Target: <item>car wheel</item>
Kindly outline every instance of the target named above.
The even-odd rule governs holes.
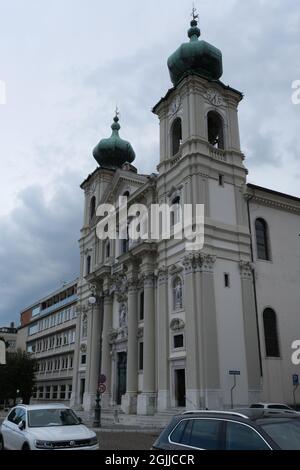
[[[25,442],[23,445],[22,450],[23,451],[29,451],[30,449],[29,444]]]

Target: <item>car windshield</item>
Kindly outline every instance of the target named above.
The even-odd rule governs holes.
[[[264,430],[282,450],[300,450],[300,419],[292,419],[285,421],[281,422],[269,423],[262,424],[262,427]]]
[[[28,423],[29,427],[40,427],[61,426],[65,426],[76,425],[80,424],[80,421],[71,409],[52,408],[50,409],[44,409],[28,410]]]

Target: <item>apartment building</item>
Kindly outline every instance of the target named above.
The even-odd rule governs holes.
[[[46,401],[60,401],[68,403],[71,397],[72,391],[73,367],[76,332],[76,321],[77,314],[76,310],[77,296],[77,279],[67,284],[65,284],[54,292],[36,302],[22,311],[20,319],[21,323],[18,334],[25,345],[25,350],[33,356],[37,361],[36,384],[31,401],[32,403]]]
[[[12,352],[16,352],[17,346],[17,328],[15,328],[14,322],[11,322],[9,327],[0,327],[0,338],[2,338],[5,340],[7,347],[7,352],[12,353]]]

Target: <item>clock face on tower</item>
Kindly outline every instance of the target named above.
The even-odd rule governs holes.
[[[220,106],[225,103],[224,102],[222,95],[217,91],[213,89],[208,89],[206,93],[206,97],[213,105],[218,106]]]

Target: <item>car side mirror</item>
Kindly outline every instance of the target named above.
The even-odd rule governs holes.
[[[26,428],[26,424],[24,420],[23,420],[18,424],[18,428],[21,430],[24,430]]]

